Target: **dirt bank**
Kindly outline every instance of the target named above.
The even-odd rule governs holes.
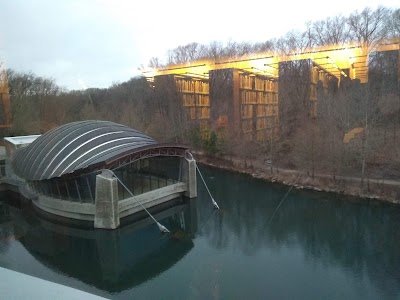
[[[323,174],[315,174],[313,178],[305,172],[272,167],[261,161],[250,161],[238,158],[231,159],[208,156],[195,151],[194,156],[198,163],[222,169],[249,175],[255,178],[271,182],[276,182],[290,186],[294,185],[295,189],[306,189],[321,192],[335,193],[344,195],[369,199],[373,199],[396,204],[400,204],[400,181],[379,179],[365,179],[363,186],[361,188],[361,179],[356,177],[338,176],[334,176]]]

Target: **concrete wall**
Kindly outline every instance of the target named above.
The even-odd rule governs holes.
[[[186,183],[177,183],[172,185],[168,186],[152,191],[119,201],[119,205],[120,217],[124,217],[135,213],[143,210],[143,205],[146,209],[163,203],[176,198],[186,191]]]
[[[39,208],[49,213],[68,218],[87,221],[94,221],[95,208],[93,204],[89,203],[80,203],[64,200],[53,198],[39,194],[36,199],[32,199],[32,203]]]

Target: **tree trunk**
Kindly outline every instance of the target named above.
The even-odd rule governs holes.
[[[366,145],[367,139],[365,136],[363,139],[362,155],[362,159],[361,176],[361,188],[365,187],[364,186],[365,171],[366,153]],[[365,133],[366,135],[366,132]]]

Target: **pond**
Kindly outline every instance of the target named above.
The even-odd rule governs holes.
[[[161,234],[155,224],[148,217],[133,222],[126,219],[122,227],[113,231],[95,230],[86,224],[66,224],[39,213],[17,195],[2,193],[0,203],[0,266],[109,298],[118,299],[306,299],[399,299],[400,292],[400,207],[361,199],[340,199],[344,196],[298,190],[292,190],[274,215],[275,210],[290,187],[271,184],[245,176],[210,168],[201,167],[211,192],[222,210],[214,210],[207,192],[200,180],[198,197],[189,201],[177,200],[175,204],[154,215],[156,219],[171,231],[170,235]]]

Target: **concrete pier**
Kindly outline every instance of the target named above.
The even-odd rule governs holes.
[[[95,208],[94,227],[95,228],[114,229],[118,227],[120,223],[118,203],[118,190],[117,179],[107,172],[103,172],[96,176]]]
[[[184,196],[188,197],[189,198],[193,198],[197,197],[197,192],[196,171],[196,162],[193,158],[189,158],[185,157],[186,158],[181,158],[183,162],[182,167],[182,180],[187,186],[185,193],[184,191]]]

